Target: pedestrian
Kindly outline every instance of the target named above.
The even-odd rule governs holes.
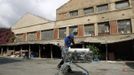
[[[72,46],[70,45],[74,45],[75,44],[74,41],[74,36],[77,35],[77,32],[74,32],[68,36],[64,38],[64,46],[62,50],[62,59],[60,63],[59,63],[57,67],[58,67],[59,70],[61,67],[65,62],[66,53],[68,52],[68,48]],[[69,67],[68,72],[71,72],[72,70],[70,66]]]

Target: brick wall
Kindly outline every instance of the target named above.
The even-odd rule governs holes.
[[[55,29],[54,30],[54,39],[58,39],[58,28],[57,28]]]
[[[114,20],[109,22],[110,24],[110,34],[117,34],[118,30],[117,32],[118,29],[117,26],[117,22],[118,21]]]
[[[84,35],[84,25],[78,25],[78,37],[83,37]]]

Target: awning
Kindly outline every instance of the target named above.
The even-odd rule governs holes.
[[[105,44],[108,43],[113,43],[125,41],[132,40],[134,39],[134,34],[130,34],[132,35],[117,35],[103,36],[93,37],[89,37],[84,40],[84,42],[97,43]]]
[[[64,44],[63,40],[46,40],[48,41],[42,40],[44,41],[33,41],[21,42],[17,42],[4,44],[0,44],[0,46],[14,46],[19,45],[32,44],[51,44],[58,45],[58,44],[62,46],[64,45]]]

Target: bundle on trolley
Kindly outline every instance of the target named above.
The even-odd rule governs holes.
[[[92,58],[92,50],[91,52],[89,48],[68,48],[68,50],[66,54],[64,56],[64,63],[61,67],[59,71],[64,75],[66,75],[66,73],[67,73],[70,66],[73,65],[74,65],[78,68],[82,69],[83,70],[83,74],[85,75],[89,75],[88,71],[81,66],[80,66],[76,63],[80,62],[78,63],[83,62],[81,63],[87,62],[91,62]],[[57,75],[59,75],[58,73]]]
[[[72,61],[74,63],[81,62],[85,63],[83,62],[91,62],[92,58],[92,50],[91,52],[89,48],[69,48],[67,54],[66,60]]]

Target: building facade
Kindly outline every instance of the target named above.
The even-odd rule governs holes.
[[[77,40],[75,41],[83,41],[85,42],[97,44],[100,43],[101,45],[100,49],[104,55],[103,55],[105,59],[114,60],[134,60],[133,56],[134,54],[134,12],[134,1],[132,0],[70,0],[69,2],[57,9],[57,19],[55,28],[56,28],[59,33],[57,39],[59,39],[63,37],[60,37],[64,35],[60,34],[62,31],[66,31],[66,35],[63,36],[68,36],[73,29],[77,29],[78,30],[78,34],[76,37]],[[128,46],[126,47],[123,46]]]
[[[75,46],[78,47],[85,47],[88,45],[92,44],[96,46],[100,49],[100,52],[102,55],[101,59],[112,60],[134,60],[134,9],[134,1],[132,0],[71,0],[59,8],[58,8],[56,12],[57,18],[56,16],[56,21],[51,21],[29,14],[29,13],[24,16],[17,22],[15,26],[12,27],[13,32],[16,34],[16,38],[15,42],[18,46],[19,43],[19,48],[17,47],[16,49],[27,49],[32,51],[37,52],[39,57],[60,57],[61,55],[58,47],[54,46],[57,45],[64,45],[63,40],[63,39],[73,31],[76,30],[78,31],[78,35],[75,36],[75,41],[78,45]],[[81,42],[85,42],[82,45]],[[3,51],[4,48],[0,50]]]
[[[129,0],[104,0],[98,1],[100,0],[95,1],[91,0],[71,0],[66,4],[61,7],[62,8],[57,9],[57,19],[56,26],[57,28],[68,27],[74,26],[80,30],[78,37],[89,36],[94,36],[109,35],[118,34],[116,35],[125,34],[130,34],[134,33],[134,21],[133,16],[134,18],[133,5],[133,1]],[[86,31],[82,32],[80,32],[84,30]],[[90,30],[88,29],[85,28],[90,28]]]
[[[0,54],[2,55],[6,55],[8,56],[13,55],[17,56],[22,57],[23,53],[29,52],[28,53],[29,55],[28,56],[30,57],[32,53],[35,56],[33,57],[50,58],[60,58],[61,56],[61,51],[59,47],[55,45],[59,44],[54,39],[54,31],[55,21],[51,21],[41,17],[34,15],[30,13],[26,13],[12,28],[12,30],[15,34],[15,39],[14,43],[4,44],[0,46]]]

